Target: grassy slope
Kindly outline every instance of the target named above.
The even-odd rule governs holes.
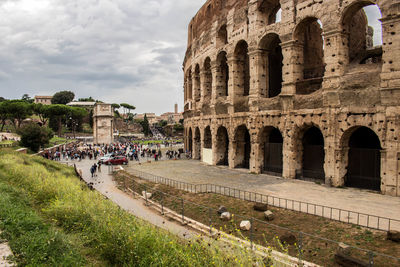
[[[155,266],[208,266],[239,265],[245,261],[251,265],[249,255],[239,249],[235,254],[222,253],[218,247],[204,242],[186,242],[138,220],[109,201],[96,192],[89,191],[74,175],[72,169],[37,157],[32,157],[6,152],[0,152],[0,208],[6,210],[8,205],[15,204],[11,210],[16,212],[0,212],[1,223],[0,228],[4,229],[4,234],[10,242],[11,249],[15,252],[18,264],[45,265],[73,265],[82,265]],[[37,226],[28,229],[23,227],[15,227],[11,225],[19,225],[22,217],[26,217]],[[20,236],[37,236],[38,238],[19,241]]]

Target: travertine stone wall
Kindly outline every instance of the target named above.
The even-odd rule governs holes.
[[[103,104],[97,103],[94,108],[93,117],[93,130],[94,144],[109,144],[113,143],[113,135],[114,123],[113,118],[114,118],[113,114],[113,110],[111,104]]]
[[[276,162],[265,158],[280,154],[269,147],[281,147],[282,163],[280,175],[287,179],[302,178],[317,178],[329,185],[340,186],[347,185],[350,178],[359,163],[359,175],[366,178],[372,164],[379,173],[380,185],[378,189],[385,194],[400,196],[400,52],[400,3],[392,0],[371,1],[293,0],[272,1],[260,0],[208,0],[189,24],[188,47],[184,62],[185,130],[185,143],[196,159],[201,159],[201,149],[211,145],[213,152],[213,164],[228,164],[230,168],[246,167],[246,160],[250,172],[259,173],[267,170]],[[368,26],[363,6],[376,4],[382,13],[382,46],[371,47],[371,30]],[[307,136],[313,127],[317,128],[323,136],[322,152]],[[360,149],[378,151],[375,160],[369,161],[353,155]],[[281,134],[282,142],[270,140],[269,134],[275,127]],[[371,132],[380,141],[374,148],[370,137]],[[318,167],[318,160],[312,161],[316,155],[323,155],[322,166]],[[281,13],[281,21],[275,20],[277,10]],[[244,136],[251,136],[248,142]]]

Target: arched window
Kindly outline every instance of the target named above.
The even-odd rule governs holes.
[[[216,93],[217,97],[224,96],[228,96],[228,91],[229,71],[229,65],[228,67],[226,52],[223,51],[218,54],[217,61],[217,77],[216,82],[217,80],[216,88],[217,92]]]
[[[236,46],[234,55],[235,57],[235,68],[236,72],[235,81],[235,95],[242,96],[248,96],[250,89],[250,69],[249,64],[248,45],[245,41],[241,40]]]

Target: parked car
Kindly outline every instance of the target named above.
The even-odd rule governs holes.
[[[112,158],[113,154],[107,154],[105,155],[99,159],[100,162],[104,164],[106,163],[104,162]]]
[[[104,161],[104,164],[109,165],[119,165],[124,164],[124,165],[128,164],[128,160],[126,156],[113,156],[115,157],[110,157],[109,159]]]

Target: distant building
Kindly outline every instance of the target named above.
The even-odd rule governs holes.
[[[44,105],[48,105],[52,104],[51,101],[53,97],[51,96],[35,96],[34,99],[34,103],[39,104],[39,103]]]
[[[96,102],[87,102],[81,101],[83,102],[76,101],[72,101],[74,102],[71,102],[67,104],[68,106],[77,107],[85,108],[89,109],[93,109],[96,104]]]

